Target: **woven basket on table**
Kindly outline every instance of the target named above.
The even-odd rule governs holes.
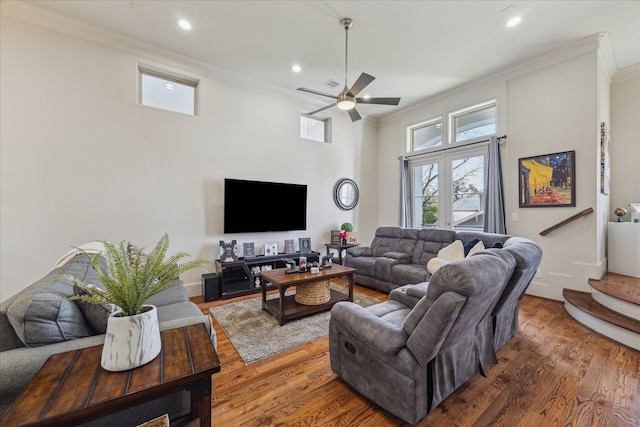
[[[319,305],[328,303],[331,297],[330,290],[329,280],[315,282],[297,285],[296,288],[295,301],[300,304],[307,305]]]

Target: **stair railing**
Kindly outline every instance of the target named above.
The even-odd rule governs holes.
[[[544,236],[576,220],[581,218],[594,212],[593,208],[590,207],[552,226],[538,233],[542,236]]]

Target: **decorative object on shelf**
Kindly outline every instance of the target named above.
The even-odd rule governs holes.
[[[346,237],[347,244],[357,244],[357,236],[358,236],[357,232],[347,232],[347,239]]]
[[[289,272],[292,272],[297,270],[295,260],[291,259],[291,258],[284,257],[281,259],[285,262]]]
[[[629,206],[631,209],[631,222],[636,223],[640,223],[640,203],[630,203]]]
[[[352,232],[354,229],[352,224],[348,222],[346,222],[342,224],[340,228],[342,230],[344,230],[348,232]]]
[[[575,151],[562,152],[524,158],[519,158],[519,207],[576,207]]]
[[[293,239],[287,239],[284,241],[285,247],[285,252],[286,254],[290,254],[295,253],[295,244]]]
[[[307,258],[303,256],[302,255],[299,259],[299,271],[304,272],[307,270]]]
[[[334,201],[339,208],[343,210],[351,210],[357,205],[359,198],[359,190],[357,184],[352,180],[347,178],[343,178],[338,180],[334,187]]]
[[[234,240],[227,242],[221,240],[219,241],[220,247],[220,260],[224,262],[228,262],[237,261],[238,257],[238,253],[237,244],[236,240]]]
[[[610,145],[608,129],[605,122],[601,122],[600,158],[600,192],[603,194],[608,195],[610,191]]]
[[[254,242],[245,242],[247,243],[243,243],[243,254],[245,258],[252,257],[256,256],[255,255],[255,246]]]
[[[112,304],[118,306],[119,310],[108,316],[105,340],[102,353],[101,364],[104,369],[111,371],[122,371],[132,369],[150,362],[160,353],[161,345],[156,306],[143,304],[150,297],[180,283],[176,278],[182,273],[197,267],[201,268],[210,261],[200,259],[179,263],[180,259],[190,256],[182,251],[165,259],[169,243],[168,235],[166,233],[148,255],[130,243],[126,247],[124,241],[117,245],[104,241],[105,252],[91,257],[83,251],[92,261],[92,266],[97,274],[98,286],[89,284],[71,275],[61,275],[65,279],[74,282],[80,292],[68,299],[79,300],[98,305]],[[100,265],[101,255],[106,259],[107,269]]]
[[[623,208],[618,207],[614,209],[613,212],[617,217],[617,222],[622,222],[622,217],[623,217],[627,214],[627,210]]]
[[[269,256],[278,255],[278,252],[277,243],[273,242],[271,243],[265,243],[264,246],[264,252],[265,256]]]
[[[309,238],[299,238],[299,241],[300,253],[307,253],[312,252],[311,245],[311,239]]]
[[[350,222],[346,222],[341,225],[340,230],[341,230],[340,234],[341,242],[339,242],[343,245],[356,243],[355,242],[357,239],[357,235],[358,234],[354,233],[353,242],[349,242],[349,233],[353,233],[353,226]]]
[[[331,230],[331,234],[330,243],[333,244],[340,244],[341,240],[340,235],[341,230]]]

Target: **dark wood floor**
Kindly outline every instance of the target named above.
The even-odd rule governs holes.
[[[561,302],[526,296],[521,303],[519,332],[498,353],[500,363],[487,369],[488,378],[477,375],[450,396],[417,425],[424,426],[640,426],[640,352],[598,335],[578,323],[566,313]],[[218,351],[222,367],[221,372],[213,377],[212,408],[213,426],[404,426],[403,421],[368,401],[340,380],[329,367],[328,338],[322,338],[246,366],[224,333],[214,321],[218,339]],[[205,314],[209,314],[208,308],[231,301],[203,302],[202,298],[193,298]],[[387,296],[356,285],[356,290],[384,300]]]

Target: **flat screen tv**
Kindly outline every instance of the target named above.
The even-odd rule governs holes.
[[[307,204],[307,185],[231,179],[226,178],[224,189],[224,233],[240,233],[302,230],[306,230]]]

